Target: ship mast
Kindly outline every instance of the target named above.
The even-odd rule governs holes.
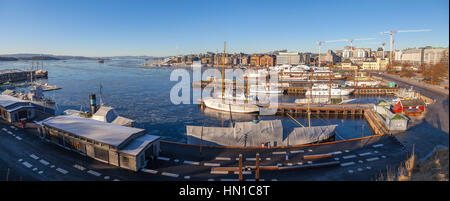
[[[223,59],[222,72],[222,100],[224,97],[224,71],[225,59],[226,43],[225,41],[224,43],[224,52],[223,57],[222,61]]]

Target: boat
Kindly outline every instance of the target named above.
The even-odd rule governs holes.
[[[98,63],[104,63],[104,59],[100,59],[99,61],[98,59]]]
[[[312,98],[312,102],[310,98],[295,99],[295,103],[300,104],[314,103],[325,104],[343,104],[348,103],[357,99],[351,99],[347,97],[349,96],[343,96],[333,97],[332,95],[331,99],[327,96],[322,96],[318,97]]]
[[[345,82],[345,84],[348,86],[377,86],[381,84],[381,82],[379,81],[356,81],[356,82],[353,80],[350,80]]]
[[[29,91],[30,92],[26,93],[20,91],[10,90],[8,89],[2,92],[3,95],[7,95],[15,97],[19,99],[28,101],[32,103],[38,110],[51,114],[55,114],[55,110],[56,104],[55,100],[47,98],[44,96],[42,87],[38,86],[32,86]]]
[[[306,95],[321,96],[330,96],[328,95],[335,96],[345,96],[351,94],[354,90],[355,89],[342,88],[335,86],[331,86],[331,90],[330,90],[328,85],[324,84],[318,84],[320,85],[315,85],[306,91]],[[330,93],[331,91],[331,95]]]
[[[246,103],[242,101],[237,101],[229,99],[219,98],[209,97],[205,97],[207,98],[203,98],[203,102],[206,107],[217,110],[230,112],[235,113],[255,113],[259,112],[259,108],[256,104]]]
[[[283,90],[284,89],[273,86],[269,85],[251,85],[249,89],[249,92],[252,93],[259,93],[274,94],[278,94],[283,93]]]
[[[250,71],[250,70],[245,74],[243,74],[244,77],[249,78],[254,78],[267,77],[269,74],[267,70],[263,69],[255,71]]]
[[[287,138],[283,133],[283,126],[281,120],[252,120],[254,121],[240,122],[236,122],[234,127],[215,127],[193,126],[186,126],[187,142],[189,144],[197,144],[217,146],[229,146],[248,147],[275,146],[303,145],[321,142],[333,139],[337,125],[318,126],[310,127],[297,127],[287,134]]]

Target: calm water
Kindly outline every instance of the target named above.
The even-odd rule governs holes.
[[[118,113],[122,116],[136,120],[136,127],[145,128],[150,134],[163,136],[167,140],[185,142],[186,125],[222,126],[229,126],[229,114],[211,110],[204,110],[193,104],[187,104],[173,105],[170,100],[170,89],[178,82],[170,80],[170,75],[173,69],[167,68],[149,68],[138,66],[144,61],[132,60],[120,60],[106,61],[102,65],[95,61],[69,60],[65,61],[44,61],[44,68],[49,71],[47,83],[51,85],[56,85],[63,88],[60,90],[45,92],[46,96],[55,99],[57,103],[57,114],[67,109],[89,110],[89,93],[96,93],[99,100],[99,85],[103,84],[103,99],[105,105],[114,107]],[[315,117],[311,121],[313,126],[334,124],[338,124],[336,140],[339,140],[371,135],[373,134],[365,122],[360,118],[351,119]],[[254,119],[281,119],[286,131],[298,126],[294,121],[286,117],[276,116],[262,116],[233,114],[233,120],[240,121],[248,121]],[[31,63],[22,61],[14,62],[0,62],[0,70],[7,69],[30,69]],[[373,103],[379,101],[380,97],[360,97],[352,102]],[[292,102],[299,97],[289,96],[281,96],[280,101]],[[306,118],[298,116],[297,120],[304,125],[308,124]]]

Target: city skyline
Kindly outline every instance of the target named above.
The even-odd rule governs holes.
[[[286,1],[280,2],[258,1],[256,5],[255,1],[183,1],[153,2],[139,1],[125,4],[114,1],[76,2],[42,1],[12,1],[0,0],[0,21],[6,31],[0,32],[0,54],[29,53],[87,56],[169,56],[179,54],[194,54],[210,52],[223,52],[223,42],[227,41],[227,52],[232,53],[239,52],[252,53],[286,49],[290,51],[318,53],[316,41],[362,38],[375,38],[368,41],[354,41],[352,46],[369,48],[376,50],[382,42],[386,43],[385,49],[389,50],[389,34],[380,35],[381,31],[420,29],[432,29],[432,32],[410,33],[401,33],[394,35],[396,49],[430,46],[441,47],[448,47],[448,1],[379,1],[375,4],[368,1],[348,1],[344,2],[324,1],[319,2],[307,1]],[[348,42],[323,44],[321,53],[349,46]]]

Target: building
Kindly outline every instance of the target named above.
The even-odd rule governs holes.
[[[347,59],[342,62],[341,63],[341,69],[344,70],[354,70],[358,69],[358,66],[357,65],[353,65],[353,63],[348,59]]]
[[[260,65],[263,66],[275,66],[275,60],[276,60],[274,55],[268,55],[266,54],[260,57]]]
[[[363,62],[362,67],[363,70],[378,71],[385,71],[387,69],[389,61],[385,59],[377,58],[376,61],[369,61]]]
[[[393,106],[392,111],[397,114],[399,113],[411,116],[421,115],[424,111],[425,113],[425,102],[421,99],[411,99],[407,100],[402,100],[398,101],[396,105]]]
[[[250,66],[261,66],[261,64],[260,59],[262,55],[257,54],[253,54],[255,55],[250,56]]]
[[[123,117],[118,115],[114,108],[106,106],[102,106],[92,115],[92,119],[108,123],[110,123],[123,126],[130,126],[130,127],[134,126],[134,120]]]
[[[30,120],[34,118],[35,116],[35,108],[31,103],[8,95],[0,95],[0,106],[1,118],[6,121],[11,123],[14,122],[21,122],[19,121],[23,119],[26,120]]]
[[[388,130],[393,131],[403,131],[407,130],[407,127],[409,119],[405,115],[393,113],[390,109],[391,105],[383,101],[382,101],[376,105],[374,105],[374,110],[383,122]]]
[[[424,56],[423,57],[423,63],[433,65],[439,63],[443,63],[448,66],[449,64],[449,49],[447,48],[436,48],[426,47],[423,52]]]
[[[41,138],[84,155],[106,163],[130,170],[137,171],[146,165],[148,159],[157,157],[160,151],[159,136],[155,136],[146,134],[144,129],[135,128],[106,123],[88,118],[79,117],[71,115],[62,115],[49,118],[41,122],[41,126],[38,130]]]
[[[301,57],[300,53],[296,52],[279,52],[277,56],[276,57],[276,64],[279,65],[287,64],[290,65],[297,65],[301,64]]]

